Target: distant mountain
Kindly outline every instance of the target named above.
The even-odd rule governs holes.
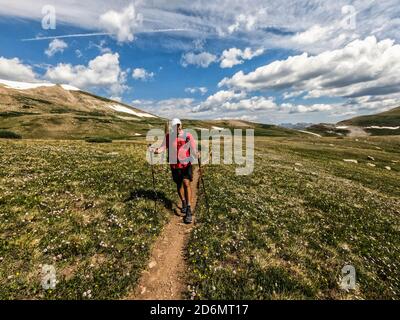
[[[389,127],[395,127],[400,126],[400,107],[398,107],[387,111],[376,114],[357,117],[339,122],[338,125],[352,125],[364,127],[374,126]]]
[[[88,93],[67,85],[57,85],[49,83],[41,84],[0,80],[0,129],[14,131],[27,138],[81,139],[88,136],[106,136],[112,138],[127,138],[142,135],[152,126],[160,125],[164,120],[156,116],[125,104]]]
[[[339,122],[337,125],[343,127],[350,126],[348,127],[355,126],[361,128],[369,134],[374,135],[400,135],[400,107],[398,107],[387,111],[376,114],[371,115],[361,116]]]
[[[128,139],[146,135],[150,128],[159,128],[163,129],[167,120],[126,104],[115,101],[92,94],[71,86],[48,83],[31,83],[0,80],[0,130],[12,131],[20,135],[24,138],[43,139],[83,139],[87,137],[105,137],[113,139]],[[297,136],[303,134],[297,131],[272,125],[254,123],[238,120],[217,120],[213,121],[197,120],[185,120],[184,124],[186,128],[229,129],[239,128],[243,129],[250,128],[254,129],[256,135],[265,136]]]
[[[324,136],[341,136],[362,137],[370,135],[400,135],[400,107],[398,107],[388,111],[372,115],[360,116],[350,119],[342,121],[336,124],[328,124],[322,123],[309,126],[306,130]]]
[[[309,123],[301,122],[299,123],[281,123],[280,126],[284,128],[299,130],[303,130],[313,125],[313,123]]]

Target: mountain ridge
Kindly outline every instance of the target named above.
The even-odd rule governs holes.
[[[24,138],[41,139],[83,139],[89,137],[105,137],[113,139],[131,139],[146,135],[150,128],[160,128],[164,129],[167,119],[163,118],[127,104],[93,94],[68,85],[47,83],[29,83],[4,80],[0,80],[0,129],[15,132]],[[273,125],[255,123],[239,120],[199,120],[183,119],[185,127],[199,130],[203,128],[210,129],[222,128],[235,129],[254,129],[255,135],[264,136],[296,136],[305,135],[298,131]]]

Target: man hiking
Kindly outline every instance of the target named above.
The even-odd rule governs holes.
[[[193,174],[192,163],[195,159],[196,151],[196,141],[190,133],[183,130],[181,121],[176,118],[171,121],[171,130],[165,137],[162,145],[154,150],[154,153],[158,154],[163,152],[168,148],[168,161],[170,164],[173,180],[176,184],[179,197],[182,203],[181,212],[185,214],[184,222],[188,224],[192,223],[191,198],[192,197],[190,183],[193,179]]]

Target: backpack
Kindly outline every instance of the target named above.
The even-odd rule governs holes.
[[[187,132],[184,129],[183,132],[183,139],[185,140],[185,144],[189,142],[190,140],[190,139]],[[170,159],[169,158],[169,151],[168,149],[167,156],[167,161],[169,164]],[[177,159],[177,163],[180,163],[179,159]],[[190,150],[189,151],[190,153]]]

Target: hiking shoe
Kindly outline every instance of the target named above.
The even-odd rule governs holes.
[[[182,214],[186,214],[187,209],[186,205],[185,208],[182,204],[181,211]]]
[[[190,206],[188,206],[186,210],[186,215],[184,219],[184,221],[187,225],[188,224],[192,223],[192,214]]]
[[[182,214],[186,214],[187,207],[186,202],[185,200],[182,200],[181,212]]]

